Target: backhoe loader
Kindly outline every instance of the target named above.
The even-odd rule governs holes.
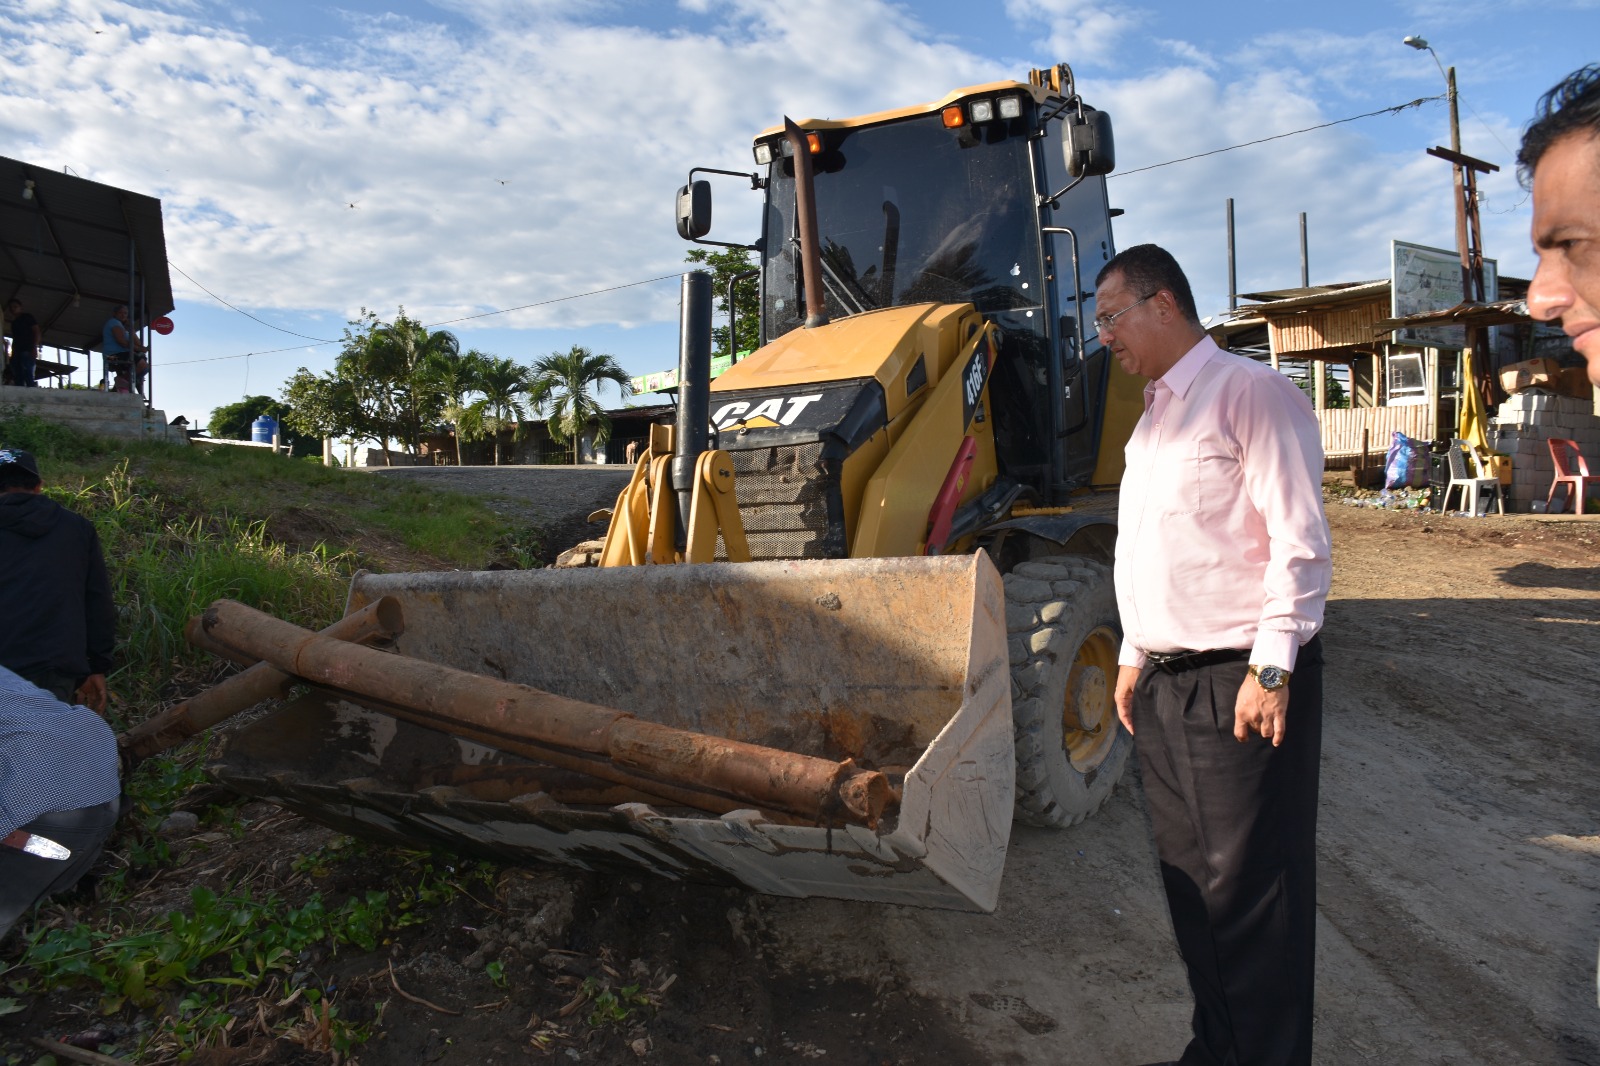
[[[233,734],[212,772],[224,782],[353,832],[509,860],[650,868],[668,876],[741,883],[762,891],[993,910],[1013,819],[1065,827],[1093,813],[1119,779],[1131,745],[1111,701],[1120,633],[1109,575],[1112,500],[1140,392],[1092,336],[1092,276],[1113,254],[1104,176],[1114,167],[1110,118],[1082,101],[1064,64],[1013,80],[960,89],[938,101],[846,120],[784,121],[754,139],[754,173],[694,168],[676,200],[680,235],[711,244],[711,175],[744,177],[764,201],[758,254],[761,345],[711,382],[711,277],[684,275],[676,421],[657,427],[613,508],[595,567],[522,572],[358,575],[347,610],[390,620],[376,630],[349,622],[318,637],[221,603],[194,624],[195,640],[256,668],[251,701],[306,681],[312,688]]]

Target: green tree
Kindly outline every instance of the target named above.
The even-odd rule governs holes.
[[[456,463],[461,466],[462,460],[460,447],[462,419],[469,407],[467,397],[472,393],[482,391],[481,380],[493,359],[475,349],[463,353],[442,348],[428,352],[423,361],[421,370],[428,385],[439,394],[441,416],[454,427],[456,432]]]
[[[318,375],[301,366],[284,386],[282,396],[289,409],[286,422],[300,432],[318,438],[334,438],[349,437],[358,440],[371,439],[355,391],[348,382],[329,372]]]
[[[1326,378],[1326,409],[1346,409],[1351,406],[1350,399],[1342,383],[1330,372]],[[1309,369],[1305,376],[1295,382],[1308,399],[1315,403],[1315,382],[1314,375]]]
[[[712,333],[714,350],[721,355],[730,352],[728,332],[728,287],[731,280],[738,275],[754,269],[749,250],[741,248],[713,249],[701,247],[689,250],[686,257],[688,263],[707,268],[712,275],[717,311]],[[737,310],[737,352],[752,351],[758,344],[760,304],[757,278],[748,278],[735,284],[734,305]]]
[[[349,435],[357,441],[372,440],[382,449],[386,465],[392,465],[390,443],[397,435],[398,418],[395,411],[391,380],[393,373],[385,348],[376,340],[379,330],[384,326],[375,313],[363,308],[358,319],[351,321],[344,331],[343,344],[331,376],[343,392],[343,400],[349,404]]]
[[[290,450],[291,456],[320,455],[320,440],[300,430],[293,417],[292,404],[262,395],[258,395],[212,409],[207,428],[210,436],[224,439],[251,440],[254,420],[263,415],[270,417],[279,424],[280,439]]]
[[[419,454],[423,429],[436,423],[442,414],[443,400],[441,391],[423,367],[433,355],[448,357],[460,354],[458,340],[447,331],[430,332],[416,320],[407,316],[402,306],[393,322],[388,324],[366,309],[345,329],[342,349],[336,360],[333,376],[347,386],[360,413],[357,438],[378,441],[387,462],[391,462],[391,440],[408,444],[413,454]]]
[[[521,439],[531,404],[524,405],[523,398],[529,394],[533,386],[531,371],[510,359],[489,357],[482,357],[473,388],[483,396],[462,410],[458,423],[458,434],[468,440],[492,438],[494,447],[494,465],[501,464],[501,437],[504,430],[512,429],[513,440]]]
[[[550,411],[547,425],[551,438],[559,444],[570,443],[574,465],[578,460],[578,445],[584,430],[593,422],[596,426],[594,442],[602,446],[610,437],[611,423],[598,399],[589,392],[607,382],[616,384],[623,399],[632,394],[630,378],[613,356],[592,354],[586,347],[575,345],[566,353],[554,353],[537,361],[532,368],[530,398],[537,408]]]
[[[444,404],[441,391],[426,369],[430,360],[459,358],[459,341],[448,331],[429,331],[419,322],[407,316],[402,306],[392,324],[377,323],[368,336],[361,354],[365,369],[376,374],[382,387],[388,390],[387,409],[393,438],[410,443],[412,455],[420,454],[422,430],[439,419]]]

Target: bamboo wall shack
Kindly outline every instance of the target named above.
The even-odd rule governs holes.
[[[1456,436],[1463,399],[1463,351],[1467,325],[1494,326],[1488,358],[1478,370],[1490,385],[1485,398],[1490,413],[1506,397],[1496,382],[1501,367],[1535,357],[1572,358],[1566,336],[1529,320],[1522,301],[1528,282],[1503,276],[1498,281],[1503,301],[1395,318],[1393,284],[1389,279],[1329,284],[1241,294],[1248,301],[1210,331],[1224,347],[1264,360],[1305,385],[1318,412],[1329,468],[1344,467],[1361,458],[1364,440],[1370,454],[1381,457],[1396,430],[1426,441]],[[1344,406],[1330,404],[1330,393],[1341,393]]]

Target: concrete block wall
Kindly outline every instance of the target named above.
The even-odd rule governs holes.
[[[168,426],[164,412],[147,407],[142,397],[132,394],[118,394],[96,390],[28,388],[0,385],[0,413],[13,411],[67,426],[81,432],[102,436],[166,441],[177,444],[188,444],[188,438],[181,428]]]
[[[1600,469],[1600,417],[1596,413],[1593,399],[1578,399],[1538,390],[1529,390],[1510,396],[1498,409],[1496,426],[1489,438],[1491,447],[1512,457],[1513,480],[1507,499],[1509,511],[1529,512],[1531,502],[1546,500],[1554,475],[1554,468],[1548,444],[1550,438],[1563,438],[1575,441],[1593,471]]]

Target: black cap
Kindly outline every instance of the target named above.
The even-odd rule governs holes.
[[[29,452],[20,449],[0,448],[0,466],[11,464],[20,466],[35,478],[42,480],[35,457]]]

